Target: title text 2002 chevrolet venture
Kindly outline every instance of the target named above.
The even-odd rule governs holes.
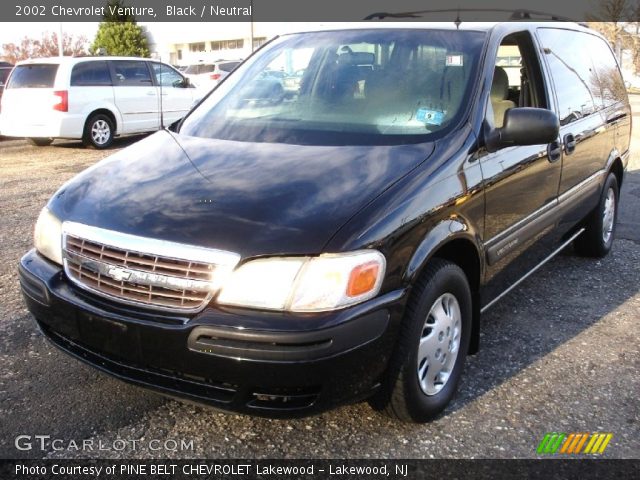
[[[614,239],[619,193],[628,157],[631,115],[619,68],[605,39],[574,23],[515,23],[378,25],[284,35],[261,48],[190,112],[175,131],[162,130],[93,166],[62,186],[43,210],[35,228],[35,248],[20,261],[20,278],[26,302],[46,337],[62,350],[123,380],[232,411],[271,416],[307,415],[361,399],[401,420],[423,422],[441,413],[454,394],[467,354],[478,348],[480,314],[542,262],[572,242],[580,255],[606,256]],[[301,77],[293,89],[282,87],[287,74]]]

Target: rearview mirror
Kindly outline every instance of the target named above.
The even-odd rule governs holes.
[[[485,136],[485,145],[488,151],[493,152],[509,146],[518,146],[544,144],[550,143],[557,139],[559,131],[559,121],[557,115],[553,112],[547,109],[523,107],[508,109],[505,113],[503,127],[489,130]]]

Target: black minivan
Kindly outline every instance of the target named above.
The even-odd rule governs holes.
[[[404,421],[425,422],[443,410],[454,394],[468,353],[477,351],[481,313],[553,255],[572,242],[577,253],[600,258],[609,252],[614,238],[620,188],[629,154],[631,114],[619,67],[607,42],[596,33],[577,24],[512,22],[501,24],[440,24],[372,25],[284,35],[262,47],[193,109],[173,131],[162,130],[96,164],[61,187],[40,214],[35,230],[35,247],[20,260],[20,279],[26,302],[46,338],[67,353],[121,379],[168,394],[238,412],[270,416],[306,415],[365,398],[376,408]],[[282,79],[301,71],[300,81],[284,95]]]

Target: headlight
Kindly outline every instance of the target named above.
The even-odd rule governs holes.
[[[368,300],[378,294],[384,277],[386,264],[385,258],[380,252],[373,250],[364,250],[342,254],[327,254],[316,257],[260,259],[248,262],[234,271],[224,285],[218,297],[218,303],[222,304],[274,310],[283,310],[299,312],[325,311],[338,309]]]
[[[37,221],[34,232],[34,245],[38,252],[52,261],[58,264],[62,265],[62,224],[58,218],[55,217],[46,207],[42,209]]]

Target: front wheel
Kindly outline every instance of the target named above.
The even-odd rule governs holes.
[[[584,256],[593,257],[603,257],[608,254],[612,246],[615,234],[618,207],[619,189],[617,178],[613,173],[610,173],[605,182],[601,195],[599,203],[595,210],[590,214],[586,221],[585,226],[586,230],[574,241],[574,247],[577,253]]]
[[[107,116],[103,114],[96,114],[89,118],[85,125],[82,141],[85,146],[98,149],[103,149],[107,148],[112,144],[114,136],[114,126],[112,120]]]
[[[462,372],[470,341],[472,320],[472,299],[467,277],[460,267],[448,261],[434,258],[429,264],[420,279],[416,284],[405,314],[397,345],[381,390],[371,401],[373,407],[396,419],[409,422],[427,422],[443,411],[454,395]]]

